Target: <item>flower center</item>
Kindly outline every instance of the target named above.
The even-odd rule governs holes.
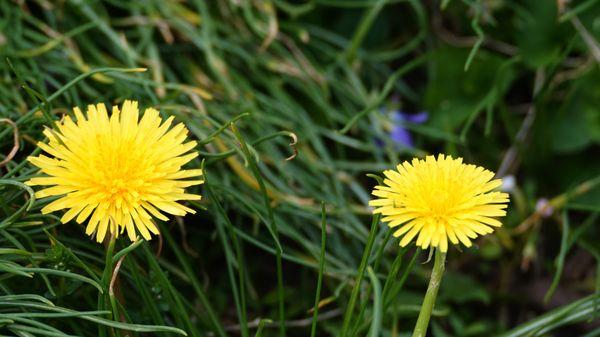
[[[95,172],[94,179],[102,194],[104,201],[112,203],[119,208],[124,203],[130,204],[137,201],[141,191],[140,190],[144,183],[143,174],[146,170],[146,162],[143,157],[135,154],[128,150],[125,143],[120,146],[110,149],[110,153],[105,153],[101,156],[96,158],[93,168]]]
[[[126,185],[124,181],[122,179],[118,178],[112,180],[109,185],[110,187],[110,193],[113,195],[122,193],[123,190],[126,189]]]
[[[443,189],[434,189],[430,195],[429,206],[430,211],[433,216],[440,219],[445,218],[449,215],[453,206],[453,190]]]

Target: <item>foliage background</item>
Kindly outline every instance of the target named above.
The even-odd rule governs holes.
[[[593,0],[553,1],[465,0],[461,1],[375,0],[248,1],[244,0],[170,1],[4,0],[0,4],[0,157],[7,160],[0,169],[0,335],[12,336],[171,336],[184,331],[191,336],[277,336],[284,332],[288,336],[309,336],[318,276],[323,273],[316,336],[339,336],[344,314],[350,315],[352,335],[409,336],[432,268],[424,252],[400,248],[383,224],[375,224],[375,243],[367,264],[374,270],[364,277],[354,311],[347,306],[370,230],[369,192],[376,181],[366,177],[412,157],[443,151],[514,178],[509,214],[498,233],[479,239],[475,248],[452,249],[431,326],[431,336],[599,336],[597,323],[600,255],[597,222],[600,200],[600,109],[600,2]],[[46,201],[35,201],[22,183],[37,173],[25,158],[36,151],[35,142],[43,140],[42,130],[76,107],[98,102],[117,104],[131,98],[184,122],[199,142],[208,181],[198,190],[205,198],[194,205],[199,214],[160,224],[164,237],[132,245],[120,239],[116,250],[126,249],[112,304],[108,295],[108,279],[101,277],[105,268],[105,247],[94,242],[75,224],[60,225],[57,216],[39,213]],[[399,123],[412,133],[415,147],[396,145],[388,132]],[[426,111],[430,118],[423,124],[396,121],[395,110],[411,113]],[[322,204],[326,218],[326,250],[322,259]],[[14,154],[13,129],[9,121],[16,123],[18,150]]]

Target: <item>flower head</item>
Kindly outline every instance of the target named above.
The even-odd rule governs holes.
[[[87,220],[86,235],[96,234],[96,241],[103,242],[107,232],[116,237],[126,230],[128,237],[134,242],[138,232],[147,240],[159,232],[152,219],[169,220],[162,212],[177,215],[196,212],[178,202],[184,200],[198,200],[201,196],[185,193],[184,188],[202,183],[200,169],[183,170],[182,166],[196,157],[199,153],[192,151],[196,145],[195,141],[186,142],[187,130],[182,123],[171,128],[173,116],[163,122],[157,110],[148,107],[139,121],[138,103],[134,101],[125,101],[120,110],[115,106],[110,117],[104,104],[90,105],[85,117],[78,107],[74,108],[75,122],[68,116],[56,124],[56,130],[46,129],[44,133],[49,143],[39,142],[38,146],[50,156],[43,154],[27,159],[40,169],[44,176],[30,179],[27,184],[47,187],[35,193],[36,198],[59,197],[41,209],[43,214],[62,210],[66,210],[60,221],[65,223],[73,219],[80,224]]]
[[[440,154],[437,159],[433,156],[427,156],[425,160],[413,159],[411,164],[406,161],[393,170],[384,171],[385,178],[382,186],[376,186],[372,194],[378,198],[370,201],[370,205],[376,207],[374,213],[383,214],[383,222],[388,222],[388,226],[395,229],[394,236],[398,237],[404,235],[400,242],[400,246],[405,246],[417,236],[416,244],[424,249],[430,246],[439,247],[442,252],[447,252],[448,240],[455,245],[461,242],[467,247],[471,246],[471,239],[493,232],[493,227],[500,227],[502,223],[495,218],[504,216],[509,198],[507,193],[492,191],[502,184],[501,179],[493,179],[494,173],[481,167],[462,163],[462,158],[454,158]]]

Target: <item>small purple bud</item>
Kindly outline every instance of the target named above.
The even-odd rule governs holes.
[[[410,132],[401,126],[397,125],[395,126],[394,126],[390,133],[390,138],[397,144],[407,147],[414,147],[414,145],[411,134],[409,133]]]

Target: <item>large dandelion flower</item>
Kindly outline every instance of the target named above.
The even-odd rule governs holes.
[[[87,220],[86,235],[96,234],[96,240],[102,243],[107,233],[116,236],[126,231],[129,238],[135,241],[138,231],[145,240],[151,239],[150,233],[159,234],[158,228],[151,219],[169,220],[161,211],[174,215],[184,215],[195,211],[178,202],[185,200],[198,200],[201,196],[185,193],[184,188],[202,183],[200,169],[183,170],[182,166],[198,156],[198,152],[192,151],[196,145],[195,141],[186,142],[187,130],[182,123],[171,128],[173,117],[163,121],[155,109],[147,108],[139,121],[138,103],[134,101],[125,101],[121,109],[114,107],[110,118],[104,104],[88,105],[87,119],[78,108],[74,108],[76,123],[68,116],[56,125],[56,130],[47,129],[43,132],[50,142],[39,142],[38,146],[50,156],[43,154],[27,159],[40,169],[44,176],[30,179],[26,184],[46,186],[46,188],[36,192],[35,197],[40,198],[60,196],[42,209],[43,214],[62,210],[66,210],[60,221],[65,223],[73,219],[80,224]]]
[[[467,247],[471,246],[471,239],[493,232],[493,227],[501,227],[501,222],[494,218],[504,216],[509,198],[507,193],[492,191],[502,184],[501,179],[493,179],[494,173],[481,167],[461,163],[463,158],[454,158],[440,154],[436,160],[434,156],[427,156],[425,160],[413,159],[411,163],[405,162],[397,166],[397,170],[384,170],[384,185],[375,187],[373,194],[377,199],[370,201],[370,205],[376,207],[374,213],[382,214],[384,222],[388,222],[388,226],[395,229],[394,236],[398,237],[404,235],[400,242],[400,246],[405,246],[417,236],[416,245],[424,249],[430,246],[439,247],[442,252],[447,252],[448,240],[454,244],[462,243]]]

